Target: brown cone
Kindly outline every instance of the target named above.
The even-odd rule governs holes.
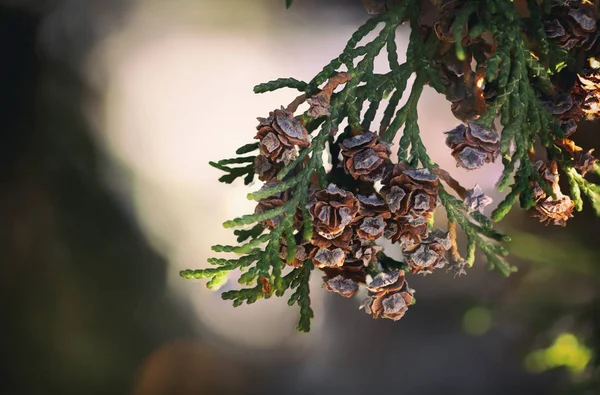
[[[406,169],[400,166],[396,166],[389,177],[385,181],[381,193],[387,204],[392,216],[387,222],[385,237],[399,243],[404,247],[419,243],[421,239],[427,235],[427,224],[438,202],[438,189],[439,179],[427,169]]]
[[[469,121],[466,126],[462,123],[452,130],[445,133],[447,136],[446,141],[446,145],[452,149],[452,154],[457,161],[457,166],[470,170],[481,168],[486,163],[493,162],[499,154],[500,144],[500,135],[497,131],[485,127],[474,122]]]
[[[532,187],[536,204],[531,212],[533,217],[539,218],[540,221],[546,225],[553,224],[555,225],[566,226],[566,222],[569,218],[573,217],[574,203],[569,196],[563,195],[559,186],[559,177],[557,163],[553,161],[545,163],[539,160],[536,164],[538,171],[542,177],[552,189],[557,198],[549,197],[537,182],[532,182]]]
[[[412,273],[420,273],[424,274],[431,273],[433,269],[443,268],[448,263],[445,257],[446,253],[451,247],[451,241],[448,234],[437,230],[419,244],[404,250],[405,261],[409,266]]]
[[[553,6],[550,14],[545,20],[544,25],[548,38],[561,48],[568,51],[578,48],[586,50],[594,48],[598,43],[598,13],[595,5],[591,3],[573,0],[567,0],[563,5],[557,4]]]
[[[313,192],[309,201],[307,208],[312,218],[315,231],[322,238],[331,241],[341,236],[348,237],[344,233],[349,227],[354,221],[359,209],[359,202],[352,193],[338,188],[335,184],[331,184],[325,189],[318,189]]]
[[[260,214],[273,209],[283,206],[288,199],[287,197],[287,193],[283,192],[264,199],[259,200],[258,204],[255,209],[255,214]],[[261,222],[263,226],[269,229],[273,229],[277,228],[280,224],[283,216],[281,215],[275,217]]]
[[[354,179],[360,179],[364,181],[373,182],[383,178],[386,166],[389,162],[389,158],[390,150],[388,145],[380,141],[377,135],[369,131],[367,131],[354,137],[343,140],[340,144],[341,152],[344,158],[344,167],[347,173],[351,175]]]
[[[367,284],[369,295],[362,306],[367,314],[372,314],[374,319],[381,317],[396,321],[403,317],[407,310],[414,300],[411,290],[407,286],[404,277],[404,271],[393,271],[391,272],[382,272],[375,276],[371,282]]]
[[[293,160],[297,155],[297,151],[296,146],[303,147],[308,147],[310,144],[310,138],[307,131],[301,123],[282,107],[280,110],[273,111],[268,118],[259,118],[258,132],[254,138],[259,140],[259,147],[260,153],[274,163],[282,163],[287,164]]]

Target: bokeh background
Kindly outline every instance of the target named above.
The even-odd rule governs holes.
[[[255,96],[251,87],[260,82],[287,76],[308,80],[341,51],[348,37],[367,17],[358,0],[298,0],[286,11],[281,0],[16,0],[0,2],[0,264],[0,394],[39,394],[386,394],[600,394],[597,365],[600,352],[600,274],[599,221],[587,208],[564,228],[545,228],[516,209],[499,227],[512,236],[510,261],[520,269],[507,279],[487,269],[481,258],[467,276],[456,278],[443,272],[411,280],[420,302],[398,323],[372,319],[358,308],[359,300],[345,300],[320,288],[318,275],[313,280],[312,301],[316,316],[310,334],[294,332],[298,311],[276,298],[235,309],[199,282],[181,280],[179,269],[205,267],[211,244],[233,242],[232,235],[221,227],[222,221],[254,210],[245,197],[249,187],[218,184],[218,172],[206,162],[226,157],[253,137],[257,117],[294,99],[291,90]],[[419,107],[422,134],[434,160],[454,172],[454,162],[442,141],[442,133],[457,124],[444,97],[426,89]],[[496,163],[472,174],[456,170],[457,178],[466,185],[480,184],[491,195],[501,167]],[[599,124],[583,124],[577,136],[584,148],[600,145]],[[401,50],[405,48],[408,31],[397,32]],[[237,286],[234,277],[224,289]]]

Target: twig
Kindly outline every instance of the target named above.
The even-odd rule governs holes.
[[[463,201],[466,197],[467,190],[461,186],[459,182],[455,179],[445,170],[438,167],[433,167],[432,172],[438,176],[442,180],[456,192]]]

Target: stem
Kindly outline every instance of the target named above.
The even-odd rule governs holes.
[[[463,201],[466,197],[467,190],[455,179],[445,170],[438,167],[434,167],[430,170],[435,174],[456,192]]]

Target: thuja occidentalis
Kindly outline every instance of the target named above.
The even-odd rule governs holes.
[[[477,1],[455,0],[363,0],[366,10],[375,15],[353,34],[342,52],[308,82],[285,77],[255,86],[256,94],[289,88],[301,93],[287,105],[269,112],[268,117],[260,118],[254,142],[240,147],[233,158],[209,163],[226,174],[218,180],[229,184],[240,178],[248,185],[257,177],[264,185],[246,197],[257,202],[255,212],[223,223],[226,228],[234,228],[239,245],[213,245],[214,252],[236,254],[236,258],[209,258],[212,268],[182,271],[180,276],[190,279],[208,278],[208,288],[217,288],[234,269],[242,272],[238,282],[248,287],[221,294],[235,306],[290,292],[289,304],[301,307],[297,330],[309,331],[311,317],[309,276],[318,269],[325,289],[350,299],[363,285],[369,293],[360,307],[375,318],[400,319],[416,299],[405,278],[407,274],[425,274],[444,268],[460,275],[473,265],[479,249],[490,266],[506,276],[516,269],[506,262],[508,237],[492,228],[517,203],[543,223],[564,226],[573,213],[582,209],[584,195],[600,214],[600,187],[585,176],[600,173],[600,168],[592,150],[582,150],[573,140],[580,121],[600,118],[600,7],[598,1],[504,0]],[[442,135],[457,165],[472,171],[501,159],[504,169],[496,187],[510,191],[487,218],[482,208],[493,202],[478,185],[466,189],[430,158],[420,136],[417,105],[426,84],[445,96],[460,124]],[[396,32],[405,23],[411,28],[405,63],[399,63]],[[403,260],[392,259],[377,242],[384,237],[400,248]],[[373,59],[385,53],[391,71],[376,74]],[[447,220],[440,229],[433,215],[437,206],[444,208]],[[457,240],[458,227],[466,236],[466,246],[460,252]],[[298,114],[298,108],[306,102],[309,110]],[[560,178],[568,180],[568,188],[561,189]],[[380,124],[372,125],[377,113],[382,115]],[[328,172],[323,157],[332,158]],[[406,85],[413,75],[414,81],[409,93]],[[372,40],[363,44],[368,34],[375,34]],[[392,146],[398,149],[392,158]]]

